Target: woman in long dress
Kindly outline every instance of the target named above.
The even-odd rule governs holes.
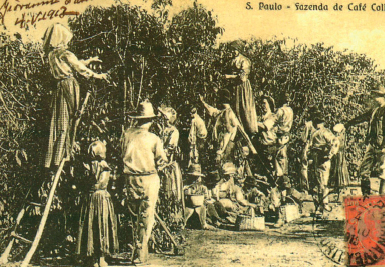
[[[178,129],[174,125],[177,117],[177,113],[174,109],[170,107],[160,108],[159,110],[164,116],[166,125],[162,132],[161,137],[164,145],[165,151],[169,161],[170,166],[164,170],[167,174],[166,187],[166,192],[169,198],[171,196],[171,192],[175,196],[178,201],[182,201],[182,176],[180,167],[177,161],[177,157],[179,152],[179,145],[178,147],[179,139],[179,133]]]
[[[76,254],[87,256],[91,261],[90,266],[100,267],[109,266],[105,260],[105,256],[116,253],[118,250],[117,222],[111,197],[107,189],[110,177],[110,168],[105,160],[106,156],[106,146],[100,141],[94,141],[89,148],[89,153],[91,160],[89,166],[89,174],[86,181],[87,191],[84,197],[79,224]]]
[[[329,186],[339,189],[349,185],[349,174],[345,157],[345,140],[346,130],[342,124],[336,124],[333,128],[333,132],[335,133],[339,143],[338,153],[332,158],[331,170],[329,182]]]
[[[246,132],[250,134],[254,134],[258,132],[257,119],[255,104],[255,100],[249,79],[248,78],[251,68],[251,63],[249,59],[243,55],[241,53],[243,49],[243,43],[238,40],[230,44],[234,51],[235,58],[232,61],[232,65],[234,69],[233,74],[226,74],[224,78],[230,79],[234,79],[235,82],[234,89],[236,96],[235,101],[235,111],[238,118],[241,122]]]
[[[73,36],[72,32],[61,24],[57,23],[50,26],[46,31],[43,38],[43,47],[48,57],[48,61],[50,65],[50,70],[53,76],[57,81],[57,87],[54,91],[51,106],[52,113],[50,125],[50,130],[48,146],[44,164],[46,168],[50,168],[52,164],[58,166],[64,157],[69,157],[73,138],[72,133],[73,131],[72,126],[75,114],[79,107],[80,98],[79,85],[77,81],[74,77],[75,72],[87,78],[107,79],[107,74],[98,74],[89,69],[86,65],[96,61],[101,62],[98,57],[94,57],[87,60],[79,60],[72,52],[68,51],[68,44],[71,40]]]

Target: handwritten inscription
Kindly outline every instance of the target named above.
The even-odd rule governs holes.
[[[0,24],[4,25],[8,18],[10,13],[17,14],[10,17],[15,21],[11,21],[22,29],[27,29],[32,26],[41,21],[50,20],[57,18],[63,18],[66,16],[78,15],[78,12],[69,10],[69,4],[82,4],[91,0],[45,0],[33,2],[21,3],[17,0],[13,4],[8,0],[4,0],[0,5]]]

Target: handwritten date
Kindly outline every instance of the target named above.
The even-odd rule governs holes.
[[[20,25],[20,28],[28,28],[29,25],[34,26],[37,22],[45,20],[51,20],[58,17],[63,18],[67,15],[76,15],[79,13],[75,12],[69,12],[65,6],[62,6],[62,7],[56,10],[51,9],[51,10],[43,12],[41,11],[32,14],[26,15],[26,13],[23,13],[20,18],[16,18],[15,25]]]
[[[80,13],[72,11],[68,11],[67,5],[71,3],[71,0],[65,0],[63,5],[63,1],[59,0],[45,0],[33,3],[28,3],[28,2],[21,4],[17,1],[15,5],[10,4],[9,0],[5,0],[0,6],[0,25],[4,25],[7,13],[16,13],[15,20],[14,24],[26,29],[30,26],[34,26],[37,22],[47,20],[51,20],[55,18],[63,18],[69,15],[77,15]],[[83,2],[89,0],[74,0],[74,4],[79,4]],[[50,6],[49,8],[40,9],[43,7],[47,7]]]

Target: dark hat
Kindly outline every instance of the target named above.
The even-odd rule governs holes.
[[[312,105],[308,107],[307,110],[307,114],[306,119],[308,120],[312,120],[314,114],[318,112],[318,110],[316,106]]]
[[[326,121],[325,120],[325,116],[318,110],[321,110],[317,108],[313,108],[311,112],[309,112],[309,120],[311,120],[314,124],[315,126],[318,123]]]
[[[325,122],[324,116],[323,115],[319,113],[320,114],[314,114],[312,121],[313,121],[314,125],[315,125]]]
[[[266,99],[269,105],[272,112],[276,111],[275,110],[275,101],[272,97],[267,95],[263,95],[261,98],[262,102],[265,98]]]
[[[190,165],[190,166],[188,170],[188,174],[187,172],[188,175],[196,176],[200,176],[204,177],[205,175],[202,174],[201,169],[201,165],[199,164],[194,164]]]
[[[136,112],[131,112],[133,113],[128,114],[128,117],[136,119],[140,119],[153,118],[157,116],[154,112],[154,109],[151,103],[147,98],[146,100],[145,100],[139,104],[139,106]]]
[[[229,103],[231,98],[231,95],[229,90],[223,89],[218,91],[218,97],[222,104],[223,103]]]
[[[379,95],[381,96],[385,96],[385,88],[382,84],[378,84],[375,88],[375,89],[370,92],[373,94]]]

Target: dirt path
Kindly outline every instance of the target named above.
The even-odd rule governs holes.
[[[149,266],[216,266],[220,267],[229,266],[259,266],[263,267],[310,266],[337,266],[321,252],[320,242],[326,240],[332,244],[337,243],[342,244],[343,250],[343,233],[344,221],[322,221],[318,223],[313,228],[312,218],[304,218],[288,224],[279,229],[270,228],[259,232],[241,232],[217,229],[209,230],[186,230],[186,242],[184,243],[185,253],[183,256],[176,256],[161,254],[150,254]],[[19,266],[14,263],[6,266]]]
[[[241,232],[222,230],[188,230],[187,237],[184,256],[151,255],[150,266],[263,266],[337,266],[322,253],[319,247],[320,238],[314,237],[314,233],[320,233],[324,236],[329,236],[330,240],[342,241],[341,231],[334,231],[336,227],[332,227],[328,229],[328,225],[319,225],[314,232],[310,218],[286,225],[280,229],[269,229],[263,232]],[[344,224],[338,223],[338,228]]]

